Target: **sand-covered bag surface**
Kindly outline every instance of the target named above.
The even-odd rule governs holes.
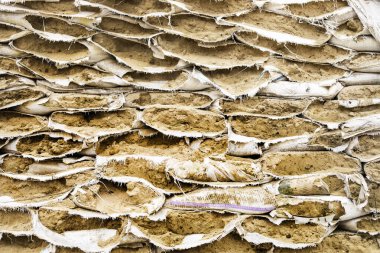
[[[354,0],[287,0],[127,0],[3,0],[0,4],[0,252],[53,253],[150,253],[173,252],[179,253],[302,252],[379,252],[380,221],[377,214],[380,206],[380,31],[377,16],[380,6],[376,1]]]

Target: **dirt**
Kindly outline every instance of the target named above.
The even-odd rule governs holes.
[[[281,138],[301,136],[304,135],[309,135],[315,132],[319,127],[317,124],[305,120],[300,118],[278,119],[272,119],[259,117],[243,116],[236,116],[231,121],[231,127],[234,133],[240,135],[257,138],[263,140],[273,140]]]
[[[125,247],[115,248],[110,252],[113,253],[150,253],[152,252],[151,247],[147,246],[145,246],[143,247],[134,248],[130,247]]]
[[[225,154],[227,150],[227,142],[226,138],[218,139],[206,139],[201,142],[200,146],[194,149],[187,145],[184,139],[185,138],[169,137],[159,134],[149,137],[141,137],[136,131],[131,133],[118,136],[111,136],[100,141],[97,145],[96,153],[103,156],[107,156],[127,154],[132,155],[167,156],[180,159],[197,160],[213,155],[218,155]]]
[[[199,162],[200,163],[188,163],[190,162],[177,163],[172,167],[167,166],[167,170],[171,173],[177,178],[188,180],[192,180],[202,182],[249,182],[262,180],[265,176],[260,172],[255,171],[252,164],[252,160],[247,158],[236,158],[228,156],[227,155],[227,159],[210,159],[207,164]]]
[[[342,133],[340,130],[336,130],[332,131],[323,130],[319,132],[318,132],[311,137],[308,143],[309,145],[314,146],[321,146],[321,147],[330,149],[338,147],[344,145],[348,143],[348,140],[344,139],[343,138]]]
[[[332,1],[313,1],[300,4],[290,4],[286,6],[289,10],[291,14],[304,17],[311,18],[331,13],[341,8],[346,7],[348,6],[347,2],[343,0],[334,0]]]
[[[341,48],[326,44],[316,47],[304,45],[289,43],[279,43],[274,40],[267,38],[261,36],[254,32],[244,31],[240,31],[235,34],[238,40],[243,42],[253,47],[262,48],[276,53],[287,59],[292,60],[313,63],[335,63],[348,58],[350,54],[349,51]]]
[[[126,108],[125,110],[106,112],[99,111],[99,112],[94,111],[92,112],[80,112],[70,113],[60,112],[56,112],[51,115],[50,120],[55,123],[61,124],[66,126],[70,129],[75,132],[82,133],[87,133],[90,131],[102,129],[109,130],[123,130],[127,131],[131,129],[133,123],[136,119],[136,111],[130,108]]]
[[[363,135],[358,137],[358,139],[359,143],[353,147],[352,151],[351,151],[353,156],[358,158],[363,161],[370,161],[375,159],[379,157],[380,151],[380,135]]]
[[[327,237],[319,244],[315,247],[306,248],[301,250],[285,249],[276,248],[273,253],[292,253],[296,252],[309,253],[314,253],[337,252],[341,253],[348,252],[362,253],[373,252],[379,252],[380,250],[376,238],[371,236],[362,234],[342,233],[336,233]]]
[[[189,74],[185,72],[179,71],[175,71],[173,72],[163,73],[151,74],[147,73],[135,72],[128,73],[122,78],[129,83],[136,86],[149,89],[170,90],[176,90],[180,89],[183,85],[189,78]]]
[[[338,99],[342,100],[363,99],[369,99],[380,98],[380,87],[377,85],[361,85],[359,86],[349,86],[342,89],[338,95]]]
[[[165,168],[166,170],[165,163],[160,164],[156,164],[150,161],[143,159],[139,159],[129,158],[124,161],[112,161],[103,167],[102,166],[102,171],[106,177],[121,177],[125,176],[141,178],[147,180],[155,186],[162,189],[172,192],[173,191],[177,192],[180,191],[178,184],[166,175]]]
[[[85,252],[77,248],[68,248],[64,247],[56,246],[56,250],[55,253],[83,253]]]
[[[317,26],[312,25],[306,22],[301,22],[297,19],[273,13],[259,10],[255,10],[251,12],[243,15],[231,17],[226,18],[226,20],[234,23],[241,24],[245,24],[254,27],[270,31],[299,37],[315,41],[314,44],[322,44],[327,41],[331,37],[327,33],[325,29]]]
[[[94,176],[90,173],[81,173],[59,179],[44,182],[38,181],[27,181],[17,180],[2,176],[0,176],[0,184],[3,186],[0,190],[1,196],[10,196],[16,201],[20,203],[35,203],[35,202],[52,200],[59,197],[63,195],[72,189],[75,185],[84,183],[90,180]]]
[[[375,162],[366,163],[364,166],[364,171],[366,175],[366,177],[370,180],[375,182],[380,183],[380,162],[373,161]]]
[[[337,34],[347,36],[356,36],[363,31],[364,27],[359,18],[354,18],[352,19],[351,19],[346,22],[338,27],[336,31]]]
[[[70,140],[66,140],[62,137],[54,138],[46,134],[39,135],[27,137],[24,137],[19,140],[16,145],[17,151],[24,154],[32,155],[38,157],[45,157],[58,156],[63,155],[69,152],[71,153],[80,151],[82,149],[83,143],[78,141]]]
[[[357,228],[360,230],[362,230],[370,232],[376,232],[380,231],[380,221],[379,219],[375,219],[371,217],[368,216],[361,219],[357,222]]]
[[[278,152],[268,153],[263,156],[261,162],[261,166],[264,172],[266,172],[280,176],[286,176],[301,175],[317,173],[339,173],[350,174],[360,172],[361,166],[359,161],[346,155],[327,151],[316,151],[314,152]]]
[[[0,91],[0,108],[12,107],[12,103],[17,103],[15,102],[21,103],[29,101],[35,100],[44,96],[45,94],[41,91],[35,90],[28,88],[24,88],[20,89],[8,90]]]
[[[13,253],[17,253],[21,252],[26,253],[39,253],[43,251],[49,244],[46,242],[34,236],[16,236],[9,234],[3,234],[0,241],[0,247],[2,252]]]
[[[257,49],[241,44],[231,44],[213,47],[213,48],[199,46],[196,41],[185,38],[176,35],[164,34],[157,37],[157,43],[162,49],[169,52],[173,55],[188,62],[201,66],[213,66],[224,69],[241,66],[252,66],[263,62],[267,59],[269,55],[267,52],[263,52]]]
[[[223,231],[228,222],[232,221],[237,216],[230,214],[203,212],[170,211],[167,215],[165,221],[151,221],[147,218],[143,218],[133,219],[133,225],[137,226],[140,230],[151,238],[160,243],[167,246],[173,246],[181,244],[185,237],[194,234],[205,234],[204,239],[219,235]]]
[[[279,217],[288,218],[287,212],[293,216],[312,218],[328,216],[334,214],[334,219],[337,219],[346,213],[342,205],[339,201],[321,202],[304,200],[301,203],[293,205],[289,204],[280,205],[276,208],[276,212],[281,216]]]
[[[64,68],[58,68],[53,64],[43,60],[36,58],[31,57],[29,58],[23,58],[20,62],[23,66],[32,71],[38,75],[48,80],[63,79],[70,79],[71,82],[82,84],[83,82],[88,83],[95,82],[102,78],[109,77],[112,75],[89,67],[78,65],[69,66]]]
[[[160,194],[140,182],[116,183],[104,180],[94,185],[81,187],[82,192],[79,191],[75,196],[75,202],[88,209],[111,215],[113,214],[142,213],[148,213],[148,209],[146,205],[153,205],[152,201],[157,201],[157,198],[160,198]]]
[[[0,41],[5,42],[9,40],[10,40],[11,36],[12,36],[22,31],[21,29],[11,26],[4,24],[1,23],[0,26]]]
[[[41,130],[47,126],[47,123],[42,121],[40,118],[28,115],[20,114],[15,112],[11,112],[1,111],[0,114],[0,127],[3,137],[13,137],[28,134]]]
[[[147,15],[152,14],[159,12],[166,13],[168,14],[171,10],[171,5],[157,0],[153,0],[131,1],[126,1],[121,2],[117,0],[91,0],[88,2],[100,4],[106,6],[110,8],[126,14],[129,16],[133,16],[140,17]]]
[[[178,59],[165,57],[165,59],[161,59],[153,57],[153,52],[147,45],[137,42],[131,40],[127,40],[119,38],[115,38],[112,36],[104,34],[97,34],[92,37],[93,41],[98,44],[105,49],[121,59],[122,61],[133,69],[139,71],[143,71],[147,68],[165,68],[169,70],[174,70],[178,62]]]
[[[177,131],[186,134],[187,131],[190,136],[194,133],[199,133],[203,135],[211,134],[215,135],[223,132],[226,129],[225,120],[223,116],[212,112],[194,109],[176,108],[166,108],[155,107],[145,109],[143,113],[143,119],[146,124],[151,127],[163,132],[167,133],[169,136],[171,131]]]
[[[187,14],[176,14],[178,15],[173,15],[169,18],[165,17],[149,17],[147,20],[148,23],[157,28],[165,31],[169,33],[178,34],[182,35],[184,37],[205,42],[215,42],[224,41],[230,38],[232,34],[236,29],[235,27],[222,26],[217,24],[213,18],[209,18]]]
[[[74,37],[81,38],[85,38],[90,36],[95,33],[82,26],[75,24],[70,23],[65,21],[61,19],[50,17],[44,17],[32,15],[25,16],[25,18],[31,25],[35,29],[44,32],[69,35]]]
[[[207,95],[187,92],[137,92],[135,93],[130,93],[125,95],[125,98],[128,104],[132,106],[142,107],[159,106],[184,106],[198,108],[206,107],[210,105],[213,99]]]
[[[380,54],[366,53],[359,53],[356,55],[348,60],[348,59],[342,62],[343,65],[348,68],[352,70],[360,71],[365,72],[365,69],[361,69],[363,68],[375,66],[379,66],[380,58]]]
[[[303,63],[286,60],[278,58],[272,58],[265,64],[268,66],[273,66],[277,69],[283,74],[291,81],[300,82],[317,82],[342,78],[346,73],[346,71],[342,69],[334,67],[330,65],[320,65],[312,63]]]
[[[222,70],[208,71],[203,72],[204,75],[220,89],[225,90],[229,93],[236,97],[237,96],[245,95],[251,92],[252,90],[257,89],[263,86],[270,81],[270,76],[268,72],[264,72],[263,68],[250,67],[252,68],[242,67],[237,67],[235,68]]]
[[[11,210],[3,209],[1,210],[0,211],[0,230],[3,231],[12,231],[16,232],[16,231],[20,232],[27,231],[32,231],[32,219],[31,215],[28,211],[16,210]]]
[[[28,8],[34,10],[40,11],[42,13],[52,14],[55,15],[72,15],[77,14],[80,12],[99,12],[99,9],[97,8],[82,6],[79,8],[75,5],[75,1],[73,0],[60,0],[59,2],[55,2],[35,1],[26,1],[23,5]]]
[[[185,4],[187,9],[188,9],[192,12],[209,16],[215,17],[222,16],[226,16],[233,15],[248,11],[254,8],[253,3],[248,0],[213,0],[209,1],[199,0],[175,0],[179,3]]]
[[[305,224],[296,224],[295,221],[289,221],[291,220],[284,221],[279,225],[277,225],[264,218],[256,217],[250,217],[243,221],[242,226],[245,231],[249,233],[257,233],[266,237],[267,237],[284,242],[291,243],[315,243],[320,241],[326,233],[326,228],[320,225],[315,224],[311,223]]]
[[[11,74],[19,75],[32,78],[36,77],[32,74],[32,73],[25,69],[21,67],[16,64],[16,60],[14,59],[3,57],[0,56],[0,69],[10,73]],[[0,83],[0,89],[6,88],[7,87],[2,87]]]
[[[219,104],[223,113],[227,115],[246,115],[265,116],[284,117],[288,117],[300,114],[307,108],[311,101],[306,99],[305,100],[285,99],[261,97],[253,97],[249,98],[245,98],[237,100],[227,100],[223,99],[219,101]]]
[[[305,178],[289,179],[285,179],[280,182],[278,190],[281,194],[298,196],[317,195],[325,195],[346,196],[345,189],[345,184],[344,180],[336,176],[327,176],[323,177],[315,177]]]
[[[306,117],[319,122],[332,122],[341,123],[349,120],[355,118],[364,117],[380,113],[380,105],[374,105],[362,107],[347,108],[339,105],[339,101],[335,100],[331,100],[323,102],[321,101],[316,101],[311,104],[308,108],[304,114]]]
[[[127,37],[136,38],[148,38],[158,33],[158,31],[154,29],[145,28],[138,24],[130,22],[120,19],[112,17],[102,17],[100,24],[97,26],[102,30],[114,33],[117,33]]]
[[[250,253],[255,253],[259,252],[256,245],[250,243],[242,239],[237,233],[231,233],[220,239],[209,244],[194,248],[180,251],[182,253],[218,253],[222,252],[227,253],[235,253],[239,252]]]
[[[13,46],[20,50],[34,55],[41,58],[47,58],[52,61],[76,61],[81,60],[88,57],[89,52],[87,47],[77,42],[54,42],[43,39],[38,36],[34,34],[30,34],[13,41]]]
[[[38,216],[40,221],[44,226],[53,231],[57,233],[62,233],[68,231],[89,230],[106,228],[109,229],[121,230],[122,226],[122,219],[111,219],[89,218],[84,218],[78,215],[71,215],[65,211],[42,209],[38,210]]]

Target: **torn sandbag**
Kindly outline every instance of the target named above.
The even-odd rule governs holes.
[[[176,71],[164,73],[146,73],[136,72],[126,73],[123,77],[123,81],[138,88],[147,89],[167,91],[174,91],[181,90],[188,91],[201,90],[211,87],[206,82],[202,80],[198,80],[193,74],[193,73],[187,70],[180,71]]]
[[[260,166],[263,172],[276,177],[295,177],[305,175],[326,175],[336,173],[348,174],[359,173],[361,170],[360,162],[356,159],[343,154],[327,151],[321,151],[317,152],[276,152],[264,154],[260,162]]]
[[[133,40],[128,40],[119,38],[115,38],[110,35],[100,33],[93,36],[91,40],[94,43],[102,49],[112,55],[114,55],[118,62],[120,62],[128,66],[137,71],[152,73],[170,72],[181,68],[185,67],[185,64],[175,58],[168,57],[162,58],[158,58],[154,56],[154,51],[147,45],[142,42]]]
[[[360,85],[358,86],[351,86],[343,88],[338,95],[338,100],[340,105],[348,108],[366,106],[380,104],[380,85]]]
[[[339,66],[352,70],[360,72],[379,73],[380,71],[380,54],[372,53],[359,53],[349,60],[346,60],[338,64]]]
[[[51,252],[51,250],[52,246],[47,242],[33,235],[25,235],[19,236],[11,234],[4,233],[1,237],[0,242],[0,249],[4,252],[18,252],[27,251],[28,253],[32,253]]]
[[[262,88],[266,87],[271,80],[270,74],[262,68],[253,66],[255,67],[237,67],[229,69],[225,69],[209,71],[205,70],[201,72],[195,69],[193,71],[193,76],[201,81],[205,82],[210,84],[219,90],[225,95],[233,99],[246,95],[252,97],[256,95]]]
[[[234,27],[222,26],[217,24],[213,18],[210,18],[188,14],[180,14],[171,15],[169,18],[165,16],[161,17],[150,17],[146,18],[146,22],[156,28],[162,30],[167,33],[181,36],[187,38],[200,41],[207,43],[215,42],[224,41],[232,37],[232,33],[237,29]]]
[[[324,44],[318,47],[312,46],[303,45],[292,43],[279,43],[274,40],[267,38],[261,36],[254,32],[246,31],[237,31],[234,35],[238,40],[253,47],[257,48],[261,50],[281,55],[285,59],[304,62],[315,63],[321,63],[319,64],[328,63],[336,63],[346,59],[349,59],[351,55],[350,51],[337,47],[328,44]]]
[[[192,0],[164,0],[164,2],[167,2],[179,8],[192,13],[197,14],[214,17],[233,16],[237,15],[238,16],[248,12],[255,8],[252,2],[248,0],[226,0],[220,1],[216,0],[212,1]]]
[[[21,87],[23,86],[19,86],[19,87],[12,88],[4,90],[0,90],[0,109],[5,109],[21,105],[27,102],[34,101],[43,97],[46,95],[42,90],[36,88],[32,88],[27,86]]]
[[[8,233],[17,236],[31,236],[33,235],[32,224],[32,217],[30,211],[26,209],[15,210],[9,209],[3,209],[1,210],[0,211],[0,233]],[[0,245],[0,249],[2,249],[3,251],[3,249]],[[1,241],[0,244],[1,246]]]
[[[241,44],[237,44],[227,43],[228,44],[212,47],[204,47],[198,44],[196,41],[175,35],[167,34],[163,34],[156,37],[153,44],[166,56],[175,57],[196,65],[205,67],[209,69],[227,69],[235,67],[250,67],[256,65],[261,64],[268,59],[269,53]]]
[[[367,179],[371,181],[376,183],[380,183],[380,162],[376,160],[371,162],[365,163],[364,167],[364,171]]]
[[[151,107],[162,107],[179,106],[184,107],[195,108],[199,109],[209,107],[217,96],[218,95],[211,91],[197,92],[156,92],[143,91],[137,92],[129,93],[125,95],[126,105],[143,109]]]
[[[44,117],[37,116],[8,111],[0,111],[0,138],[12,138],[16,137],[25,136],[39,131],[47,129],[47,119]]]
[[[350,142],[350,140],[344,138],[344,133],[340,130],[334,130],[330,131],[327,129],[323,129],[312,136],[307,142],[307,146],[329,150],[336,152],[341,152],[345,150],[348,146]]]
[[[167,194],[186,192],[192,189],[193,187],[189,185],[176,182],[167,175],[166,168],[167,161],[165,160],[161,162],[142,158],[125,158],[127,159],[113,160],[104,162],[100,161],[97,165],[100,177],[110,181],[121,183],[125,183],[133,181],[143,182],[160,192]]]
[[[215,188],[211,187],[199,189],[180,195],[176,195],[166,201],[165,206],[166,208],[182,210],[206,210],[227,212],[249,214],[262,214],[270,212],[276,208],[276,203],[274,195],[268,191],[265,187],[259,186],[246,186],[244,187]]]
[[[34,57],[26,58],[22,59],[17,63],[19,64],[38,76],[43,78],[50,82],[63,86],[69,86],[71,82],[83,86],[86,85],[90,86],[100,82],[111,83],[119,85],[125,85],[125,82],[115,75],[86,66],[78,65],[68,66],[64,68],[58,68],[53,64]]]
[[[130,131],[133,127],[137,119],[137,111],[131,108],[128,108],[109,112],[102,111],[80,112],[55,112],[50,115],[49,122],[49,128],[74,134],[87,139],[97,139],[102,136],[124,133]]]
[[[313,46],[319,46],[326,42],[330,39],[331,35],[327,34],[325,29],[305,22],[301,22],[295,18],[285,16],[269,12],[257,10],[239,16],[229,17],[217,21],[221,24],[230,25],[235,25],[250,31],[253,31],[264,37],[273,39],[280,43],[287,43],[287,42]]]
[[[7,150],[21,154],[23,157],[32,158],[38,161],[44,160],[52,158],[59,158],[82,151],[87,145],[76,137],[72,135],[62,132],[42,132],[35,134],[26,136],[18,138],[11,142],[4,148]]]
[[[54,159],[42,161],[36,161],[31,158],[26,158],[19,155],[11,154],[7,154],[0,157],[0,166],[1,170],[0,175],[9,177],[15,179],[22,180],[26,180],[47,181],[57,179],[79,173],[86,171],[95,169],[95,162],[92,158],[88,157],[74,158],[70,158]]]
[[[22,67],[17,64],[17,60],[12,58],[4,57],[0,56],[0,74],[18,75],[21,76],[29,78],[35,78],[35,75],[26,69]]]
[[[147,217],[133,219],[130,230],[131,233],[139,237],[146,238],[153,244],[165,250],[173,250],[186,249],[213,242],[226,235],[233,230],[238,220],[236,215],[200,211],[192,212],[169,210],[164,220],[151,220]]]
[[[77,215],[70,214],[66,211],[43,209],[33,212],[33,227],[36,235],[41,238],[55,245],[68,247],[71,248],[78,248],[82,250],[96,252],[103,251],[109,251],[113,248],[118,245],[121,239],[121,234],[124,230],[125,223],[123,219],[119,218],[115,219],[107,219],[95,217],[87,218]]]
[[[142,136],[136,131],[127,134],[116,136],[111,136],[100,140],[97,144],[96,152],[98,161],[107,160],[114,160],[120,158],[130,157],[139,158],[149,157],[157,161],[161,161],[168,158],[174,158],[190,160],[195,160],[204,159],[205,157],[223,155],[227,152],[227,138],[224,136],[220,138],[210,139],[196,139],[191,141],[187,138],[169,137],[158,133],[152,136],[146,137]]]
[[[229,119],[229,136],[230,140],[241,142],[246,142],[253,141],[257,142],[274,143],[295,139],[307,136],[310,136],[318,130],[321,127],[317,124],[305,119],[296,117],[283,119],[274,119],[262,117],[248,116],[236,116]]]
[[[12,41],[11,44],[15,49],[34,55],[40,58],[47,59],[58,64],[62,64],[79,63],[88,60],[89,56],[89,52],[88,48],[84,45],[78,42],[71,43],[59,41],[60,42],[50,42],[34,34],[30,34]]]
[[[208,111],[195,109],[190,109],[183,107],[173,107],[169,108],[163,107],[152,107],[150,108],[146,108],[143,112],[141,120],[148,126],[157,130],[168,136],[185,137],[214,137],[219,136],[226,131],[226,125],[224,117],[222,115]]]
[[[353,40],[342,40],[335,37],[332,37],[329,42],[333,45],[344,48],[361,52],[361,51],[366,52],[370,51],[373,52],[380,52],[380,42],[376,41],[372,36],[360,36]]]
[[[6,43],[24,36],[30,33],[30,32],[16,27],[9,24],[3,23],[0,20],[0,42]]]
[[[95,177],[94,172],[88,171],[90,172],[84,172],[64,177],[64,178],[47,181],[33,181],[17,180],[4,176],[0,176],[0,182],[3,187],[0,190],[0,206],[3,208],[38,207],[62,200],[67,197],[72,190],[76,187],[91,182]]]
[[[353,138],[347,150],[347,153],[357,158],[361,161],[364,162],[368,162],[376,160],[380,158],[380,137],[379,132],[370,132]]]
[[[250,216],[242,220],[241,224],[237,225],[237,230],[242,237],[249,242],[257,244],[267,243],[271,243],[275,246],[284,248],[299,249],[314,246],[322,242],[324,238],[330,234],[335,228],[334,226],[330,227],[319,224],[312,223],[298,224],[292,220],[276,220],[271,218]]]
[[[1,90],[11,88],[16,88],[22,86],[35,86],[35,84],[34,80],[27,78],[19,76],[17,76],[9,74],[0,74],[0,88]]]
[[[167,161],[166,168],[166,172],[177,181],[201,185],[206,185],[214,187],[220,187],[224,188],[238,186],[252,185],[261,184],[270,181],[271,177],[264,175],[260,169],[253,163],[253,161],[247,158],[240,158],[229,156],[222,158],[205,158],[203,162],[182,161],[171,159]]]
[[[40,115],[48,114],[55,111],[76,111],[99,110],[104,110],[109,111],[119,109],[124,103],[124,98],[123,94],[112,93],[108,95],[86,94],[78,92],[77,93],[72,92],[68,93],[52,93],[48,96],[35,101],[25,103],[22,105],[17,107],[18,111]]]

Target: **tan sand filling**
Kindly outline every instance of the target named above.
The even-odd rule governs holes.
[[[331,13],[341,8],[346,7],[348,6],[347,2],[342,0],[334,0],[332,1],[313,1],[300,4],[290,4],[286,6],[289,10],[291,14],[299,16],[303,16],[309,18],[311,18]]]
[[[0,210],[0,230],[3,231],[31,231],[32,229],[32,219],[31,214],[27,211],[20,211],[4,209]]]
[[[22,31],[21,29],[8,25],[0,23],[0,41],[10,40],[8,39],[12,38],[10,37]]]
[[[157,30],[145,28],[137,24],[123,20],[111,17],[102,17],[101,22],[98,27],[103,30],[109,32],[121,34],[126,36],[135,37],[146,37],[148,38],[159,32]]]
[[[38,238],[39,237],[31,236],[16,236],[9,234],[3,234],[3,235],[0,241],[0,248],[2,252],[13,253],[17,253],[21,252],[26,253],[39,253],[45,249],[49,244],[45,241]]]
[[[263,236],[290,243],[315,243],[322,239],[326,232],[326,228],[320,225],[310,223],[306,224],[297,224],[293,221],[284,221],[279,225],[277,225],[264,218],[250,217],[243,221],[242,226],[246,232],[251,233],[257,233],[263,235]]]
[[[225,121],[223,116],[212,112],[193,109],[160,108],[148,108],[144,110],[143,118],[145,122],[150,126],[158,130],[167,131],[194,132],[207,134],[208,133],[220,133],[224,131],[225,127]]]
[[[280,176],[286,176],[301,175],[317,173],[345,173],[350,174],[359,172],[361,167],[359,161],[346,155],[327,151],[320,151],[318,152],[287,152],[269,153],[263,156],[261,163],[262,168],[264,172],[268,172]]]
[[[2,111],[0,114],[0,128],[3,135],[9,136],[13,136],[25,134],[35,132],[43,129],[47,124],[40,120],[36,117],[28,115],[21,114],[14,112],[8,112]]]
[[[302,201],[301,203],[294,205],[282,205],[276,208],[276,212],[280,214],[281,217],[288,218],[287,212],[293,216],[300,217],[306,217],[310,218],[323,217],[328,216],[334,214],[334,219],[338,219],[345,214],[345,210],[342,205],[339,201],[324,202],[308,201]]]
[[[376,158],[380,156],[380,135],[362,135],[364,136],[359,136],[358,139],[359,143],[353,147],[352,151],[351,151],[353,156],[357,157],[360,159],[367,160],[371,160]]]
[[[300,118],[280,119],[271,119],[267,118],[240,116],[236,116],[231,121],[231,126],[234,133],[245,136],[252,137],[265,140],[271,140],[281,138],[299,136],[307,134],[312,134],[320,127],[316,124]]]

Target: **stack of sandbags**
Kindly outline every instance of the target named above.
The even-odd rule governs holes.
[[[87,0],[0,0],[0,252],[113,252],[227,252],[380,252],[378,243],[380,228],[377,212],[380,202],[380,59],[379,24],[375,14],[380,12],[379,4],[361,0],[303,0],[141,0],[137,1]]]

